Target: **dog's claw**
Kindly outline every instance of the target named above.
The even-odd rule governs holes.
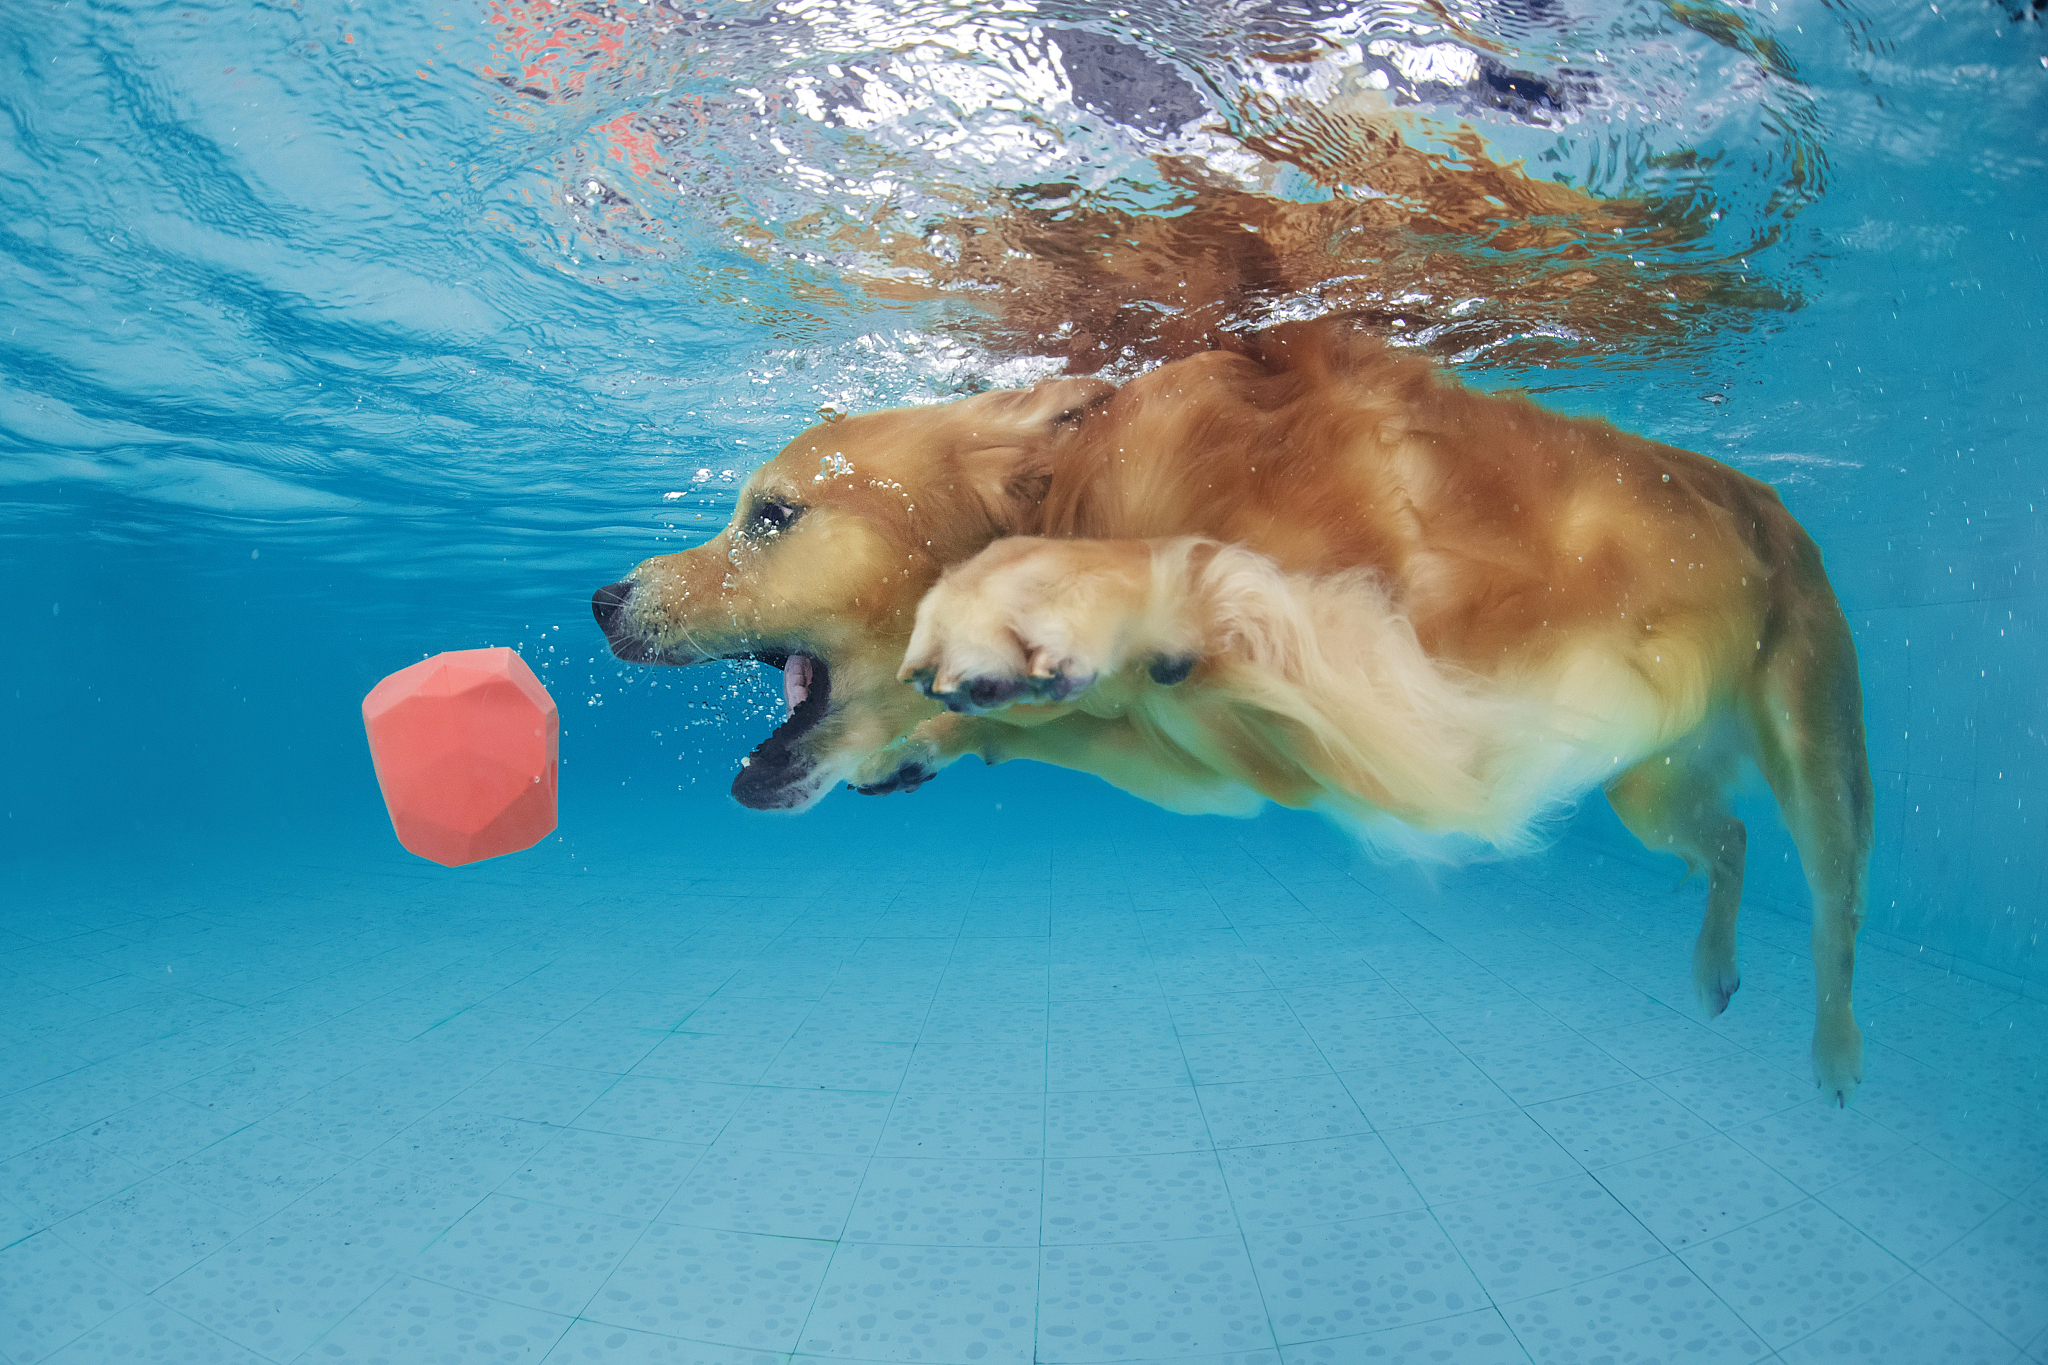
[[[921,763],[909,763],[898,769],[894,774],[880,782],[863,786],[851,783],[847,784],[850,790],[862,795],[877,796],[903,792],[913,792],[936,777],[936,772]]]
[[[952,691],[935,690],[933,672],[921,669],[910,681],[925,695],[940,702],[949,711],[959,714],[979,715],[1015,703],[1062,703],[1083,691],[1095,681],[1093,674],[1078,677],[1061,673],[1046,676],[1012,677],[974,677],[965,679]]]

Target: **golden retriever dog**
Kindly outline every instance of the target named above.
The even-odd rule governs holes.
[[[1825,1094],[1844,1104],[1860,1080],[1862,1043],[1850,1000],[1854,939],[1864,907],[1873,808],[1852,639],[1815,547],[1770,488],[1708,458],[1541,408],[1521,395],[1482,395],[1340,323],[1288,325],[1157,368],[1122,386],[1077,376],[935,406],[851,416],[807,431],[751,476],[728,528],[699,548],[651,559],[594,595],[593,612],[620,658],[658,664],[749,657],[782,669],[789,718],[744,761],[733,794],[755,809],[804,810],[840,780],[870,794],[914,789],[959,756],[1036,759],[1087,772],[1177,812],[1248,813],[1269,800],[1358,822],[1526,848],[1534,823],[1597,786],[1644,844],[1679,855],[1709,883],[1693,978],[1706,1014],[1719,1014],[1738,985],[1735,930],[1746,844],[1727,792],[1745,760],[1762,771],[1794,836],[1812,891],[1817,1010],[1812,1067]]]

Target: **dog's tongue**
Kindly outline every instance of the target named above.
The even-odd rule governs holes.
[[[793,653],[788,657],[783,672],[783,683],[787,713],[792,715],[800,704],[806,700],[812,679],[813,660],[808,656]]]

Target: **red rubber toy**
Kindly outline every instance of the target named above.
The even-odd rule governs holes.
[[[443,652],[384,678],[364,700],[362,710],[375,770],[398,840],[408,851],[446,866],[457,866],[529,848],[556,828],[559,733],[557,706],[534,673],[511,648],[499,648]]]

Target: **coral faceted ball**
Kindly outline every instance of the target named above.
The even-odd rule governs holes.
[[[363,715],[376,774],[399,842],[411,852],[449,867],[528,849],[556,828],[559,727],[556,704],[527,664],[509,647],[445,652],[389,675],[364,698]]]

